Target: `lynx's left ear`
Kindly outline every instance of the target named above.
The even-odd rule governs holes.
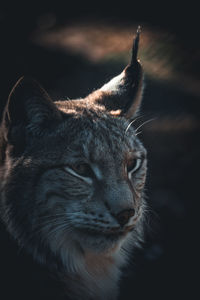
[[[138,27],[136,37],[133,43],[131,63],[125,68],[121,74],[115,77],[107,83],[100,89],[94,92],[88,96],[89,99],[100,105],[103,105],[112,115],[119,116],[123,116],[127,118],[131,118],[136,115],[141,103],[143,86],[143,71],[140,63],[137,58],[139,40],[140,32],[140,27]]]

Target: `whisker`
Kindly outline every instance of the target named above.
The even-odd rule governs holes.
[[[64,228],[68,229],[68,230],[67,234],[68,233],[73,230],[72,229],[68,222],[67,223],[59,222],[61,223],[54,224],[53,228],[50,230],[49,231],[47,224],[46,226],[41,228],[37,228],[37,230],[34,230],[27,241],[29,242],[34,239],[34,237],[38,234],[43,230],[46,230],[47,231],[45,235],[40,236],[41,241],[42,240],[45,238],[46,241],[48,239],[51,238],[51,235],[56,232],[63,229]],[[47,227],[46,229],[44,228]]]
[[[137,133],[137,132],[141,127],[150,122],[155,120],[157,118],[152,118],[142,123],[141,125],[136,128],[138,129],[135,129],[136,135]]]
[[[130,122],[125,131],[125,135],[129,129],[133,123],[134,123],[139,119],[143,117],[144,116],[139,116],[135,118],[135,119]]]
[[[40,220],[52,218],[53,219],[54,218],[61,217],[65,217],[66,215],[66,213],[61,213],[63,214],[59,213],[61,214],[48,215],[44,216],[40,216],[38,217]]]
[[[62,220],[59,219],[55,219],[53,220],[48,220],[47,222],[47,220],[43,222],[43,221],[37,223],[37,225],[43,226],[43,228],[48,225],[55,225],[53,224],[57,222]]]
[[[55,230],[51,230],[47,233],[47,237],[51,237],[51,235],[57,233],[57,232],[62,230],[65,229],[65,230],[68,229],[67,233],[69,233],[71,230],[72,232],[72,230],[71,226],[67,223],[63,223],[65,224],[61,224],[55,228],[53,229]]]
[[[137,136],[143,132],[141,131],[139,131],[139,132],[135,134]]]

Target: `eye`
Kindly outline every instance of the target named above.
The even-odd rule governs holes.
[[[127,171],[128,173],[132,173],[139,169],[141,165],[142,161],[143,160],[139,158],[135,158],[131,160],[127,163]]]
[[[80,163],[72,166],[70,166],[72,170],[78,174],[79,175],[85,177],[91,177],[93,176],[93,172],[90,166],[86,163]]]

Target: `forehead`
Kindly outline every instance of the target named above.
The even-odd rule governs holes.
[[[120,165],[124,160],[130,156],[140,157],[144,148],[136,136],[133,127],[131,126],[126,130],[130,122],[122,118],[116,118],[104,115],[103,116],[94,118],[89,116],[76,118],[70,117],[67,118],[52,131],[47,135],[41,136],[38,140],[37,136],[27,150],[27,155],[38,159],[44,163],[48,161],[48,164],[64,164],[68,162],[73,163],[84,160],[106,166]]]
[[[105,160],[111,156],[120,159],[121,156],[124,156],[124,153],[132,151],[133,152],[138,151],[140,145],[138,140],[132,127],[130,127],[128,131],[126,130],[130,122],[122,118],[116,118],[105,115],[100,118],[85,118],[79,119],[80,123],[77,122],[78,130],[76,133],[76,137],[71,144],[71,148],[74,149],[74,152],[81,152],[84,156],[94,162],[97,158]]]

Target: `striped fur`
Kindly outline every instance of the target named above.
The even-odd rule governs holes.
[[[144,214],[145,210],[144,189],[146,173],[146,151],[137,137],[132,125],[128,127],[130,120],[130,112],[133,119],[140,103],[138,99],[139,90],[137,94],[137,105],[128,98],[126,105],[119,105],[124,92],[122,82],[126,82],[125,88],[130,76],[124,70],[124,77],[119,86],[116,80],[90,95],[84,99],[63,101],[53,103],[45,91],[34,82],[24,79],[20,80],[11,92],[0,129],[1,152],[0,177],[1,217],[5,224],[7,229],[17,243],[33,256],[37,261],[43,264],[58,276],[63,281],[66,293],[70,299],[80,299],[111,300],[117,298],[119,280],[122,266],[126,264],[129,251],[140,244],[143,234]],[[134,210],[135,214],[122,226],[116,216],[125,209]],[[75,166],[86,163],[89,167],[90,173],[86,176],[78,172]],[[137,171],[127,171],[128,164],[135,159],[141,162]],[[130,94],[125,91],[124,97]],[[118,85],[113,88],[113,82]],[[113,89],[108,91],[109,85]]]

